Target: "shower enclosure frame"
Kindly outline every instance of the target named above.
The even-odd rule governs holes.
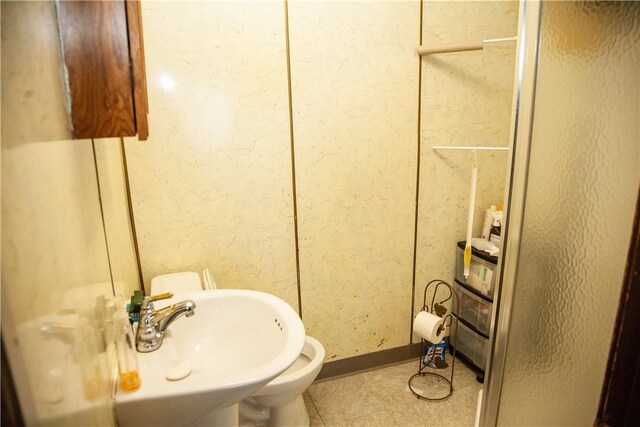
[[[521,0],[512,109],[510,152],[505,195],[506,216],[502,252],[498,267],[497,298],[493,313],[484,394],[477,423],[485,425],[528,423],[532,424],[565,425],[599,423],[612,362],[620,359],[617,330],[628,295],[624,294],[634,247],[625,251],[639,236],[629,234],[639,213],[636,203],[640,172],[637,161],[640,156],[637,97],[640,32],[637,25],[640,9],[634,2],[577,3]],[[584,208],[602,205],[602,194],[611,208],[611,221]],[[630,384],[622,382],[611,389],[628,399]],[[636,358],[626,366],[637,365],[637,339],[635,346],[624,350]],[[567,325],[547,335],[559,321]],[[557,213],[554,208],[564,203],[568,206]],[[634,369],[626,367],[623,377]],[[604,234],[607,247],[600,245]]]
[[[498,265],[497,292],[498,297],[493,305],[492,321],[484,389],[480,408],[479,425],[496,426],[506,356],[508,333],[511,317],[525,205],[533,120],[540,34],[540,27],[542,2],[538,0],[520,0],[518,34],[512,110],[510,151],[507,171],[504,202],[507,226],[502,237],[502,253]]]

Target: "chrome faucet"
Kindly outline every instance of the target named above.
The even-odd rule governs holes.
[[[136,335],[137,350],[140,352],[151,352],[158,349],[161,346],[166,330],[172,322],[183,315],[190,317],[195,314],[195,303],[190,300],[185,300],[159,310],[154,309],[153,302],[156,301],[173,297],[173,293],[169,292],[168,293],[152,296],[148,296],[144,298],[141,309],[141,317],[138,329]]]

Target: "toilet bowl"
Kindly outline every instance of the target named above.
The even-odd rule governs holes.
[[[311,384],[319,373],[325,359],[325,350],[321,343],[310,336],[306,336],[302,352],[296,361],[284,372],[256,392],[248,399],[240,403],[240,414],[243,419],[252,423],[260,424],[267,420],[269,426],[303,426],[308,427],[310,422],[302,394]],[[176,293],[203,289],[198,273],[184,272],[161,275],[152,279],[150,289],[152,295],[167,292]]]
[[[319,373],[324,361],[325,351],[321,343],[312,337],[306,336],[302,352],[293,365],[265,386],[253,394],[249,400],[241,405],[241,416],[253,422],[264,422],[263,414],[267,411],[261,410],[268,407],[268,425],[273,427],[286,426],[309,426],[310,421],[302,395],[315,379]]]

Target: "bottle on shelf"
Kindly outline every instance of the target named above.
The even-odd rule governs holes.
[[[129,318],[126,313],[122,311],[117,311],[113,318],[114,330],[114,335],[118,365],[120,386],[123,391],[128,392],[137,390],[141,385],[138,370],[134,337]]]
[[[489,239],[489,241],[497,246],[500,246],[501,226],[501,221],[500,219],[496,219],[493,224],[490,230]]]
[[[486,210],[485,215],[482,231],[481,237],[486,240],[489,240],[491,228],[496,217],[498,211],[495,205],[491,205],[489,209]]]

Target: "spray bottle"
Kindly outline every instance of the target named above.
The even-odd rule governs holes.
[[[488,238],[490,242],[496,245],[496,246],[500,246],[501,229],[503,218],[503,205],[501,204],[494,218],[493,224],[492,224]]]
[[[489,240],[491,228],[496,218],[498,211],[496,205],[491,205],[489,209],[486,210],[485,215],[482,231],[481,237],[484,239]]]

